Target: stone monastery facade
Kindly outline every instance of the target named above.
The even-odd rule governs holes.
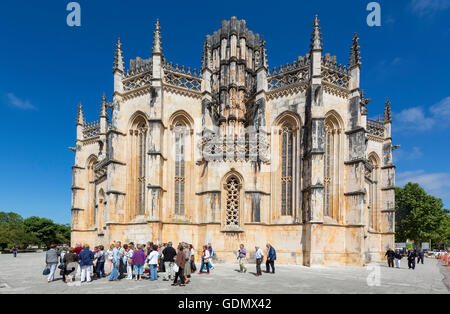
[[[361,60],[357,33],[353,38],[348,66],[339,65],[333,55],[323,54],[319,18],[314,19],[310,50],[306,55],[297,57],[293,63],[268,70],[264,39],[246,28],[246,22],[235,17],[223,22],[219,30],[205,37],[201,72],[169,62],[164,58],[160,22],[155,23],[154,40],[151,58],[130,60],[130,66],[125,70],[121,41],[117,42],[114,65],[114,93],[111,103],[104,96],[101,106],[99,121],[87,124],[80,104],[78,115],[72,193],[72,242],[108,245],[114,241],[144,243],[148,241],[192,243],[198,252],[202,245],[212,242],[218,261],[234,262],[238,245],[243,242],[251,252],[256,244],[263,248],[269,241],[277,250],[278,262],[308,265],[362,265],[382,258],[386,249],[394,245],[394,201],[395,167],[392,162],[391,119],[390,104],[387,100],[383,119],[371,120],[367,118],[368,100],[360,88]]]

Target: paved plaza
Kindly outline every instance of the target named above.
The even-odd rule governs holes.
[[[145,280],[139,282],[126,280],[118,282],[110,282],[105,279],[96,280],[91,283],[71,286],[66,285],[61,280],[48,284],[42,273],[44,266],[45,253],[28,253],[19,255],[15,258],[8,254],[0,254],[0,294],[11,293],[65,293],[88,294],[111,293],[178,293],[207,294],[216,293],[239,294],[273,293],[277,294],[308,293],[408,293],[449,293],[450,281],[450,271],[441,265],[439,261],[434,259],[426,259],[424,265],[417,265],[416,270],[408,270],[406,259],[402,260],[401,269],[388,268],[385,264],[378,264],[374,267],[317,267],[311,268],[294,265],[276,265],[276,275],[263,273],[262,277],[255,277],[255,264],[248,264],[248,273],[238,273],[239,265],[217,264],[215,269],[208,275],[204,274],[200,275],[196,274],[191,277],[192,282],[185,287],[172,287],[169,282],[163,281],[161,275],[157,282],[152,282]],[[58,269],[56,278],[60,278]]]

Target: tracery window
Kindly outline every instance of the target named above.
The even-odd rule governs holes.
[[[369,161],[372,167],[371,171],[368,175],[370,180],[369,193],[369,227],[376,230],[377,228],[377,220],[378,212],[377,204],[378,200],[377,195],[378,167],[378,163],[376,157],[372,156],[369,157]]]
[[[333,150],[334,146],[334,136],[333,131],[328,126],[326,129],[325,156],[325,167],[324,186],[325,192],[324,190],[325,200],[325,211],[324,216],[331,216],[332,210],[332,185],[333,184],[332,171],[334,152]]]
[[[186,128],[184,124],[178,123],[174,129],[175,139],[175,214],[180,215],[184,215],[185,209],[185,184],[186,180],[185,175],[185,138]]]
[[[240,208],[240,193],[241,185],[239,179],[232,175],[226,182],[225,189],[226,187],[226,226],[239,226]]]
[[[145,213],[145,173],[146,169],[145,165],[146,165],[145,161],[146,151],[146,138],[147,130],[146,126],[142,126],[138,129],[139,147],[139,161],[138,170],[139,168],[138,177],[138,184],[139,188],[138,201],[138,215],[144,215]]]
[[[129,186],[127,196],[129,201],[130,219],[137,215],[145,215],[146,191],[146,166],[147,144],[148,127],[146,121],[142,116],[138,116],[133,123],[129,133],[129,141],[130,145],[128,169],[129,177]]]
[[[327,216],[337,220],[339,216],[339,210],[338,205],[339,197],[338,193],[339,189],[339,177],[340,155],[340,139],[341,131],[340,124],[335,116],[332,115],[327,117],[325,121],[324,166],[324,216]]]
[[[291,126],[284,126],[281,131],[282,145],[281,153],[282,165],[281,188],[281,215],[286,216],[292,215],[293,209],[292,203],[293,171],[293,130]]]
[[[92,157],[88,159],[86,167],[87,173],[87,181],[88,187],[87,191],[88,195],[88,210],[89,216],[87,222],[88,220],[89,227],[90,227],[94,226],[96,219],[95,193],[95,165],[97,161],[96,157]]]

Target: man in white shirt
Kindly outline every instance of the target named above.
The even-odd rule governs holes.
[[[264,254],[263,256],[263,251],[257,246],[255,246],[256,254],[255,252],[256,262],[256,268],[257,272],[256,276],[260,276],[262,275],[261,268],[261,264],[263,260]]]

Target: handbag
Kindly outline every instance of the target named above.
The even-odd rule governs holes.
[[[174,272],[177,273],[179,270],[179,266],[175,264],[173,267]]]
[[[43,274],[45,276],[49,275],[50,273],[50,269],[48,265],[44,268],[42,275]]]
[[[150,270],[150,266],[148,262],[147,261],[144,265],[144,269],[146,270]]]

